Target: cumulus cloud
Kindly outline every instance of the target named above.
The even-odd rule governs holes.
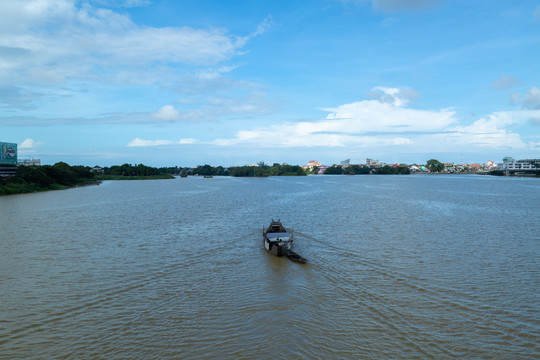
[[[524,100],[523,98],[522,105],[527,109],[534,109],[539,110],[540,108],[540,89],[534,86],[532,86],[525,95]]]
[[[42,143],[30,138],[26,138],[23,142],[18,145],[18,148],[21,149],[32,149],[42,144]]]
[[[167,140],[144,140],[137,137],[127,144],[128,147],[150,147],[170,145],[177,145],[194,144],[197,142],[195,139],[189,138],[181,139],[177,141]]]
[[[403,89],[383,87],[379,86],[374,88],[367,93],[368,96],[372,98],[377,99],[381,102],[391,104],[399,107],[406,106],[413,100],[419,97],[419,95],[414,89],[408,88]]]
[[[523,110],[492,113],[479,119],[468,125],[460,124],[453,109],[443,109],[435,111],[414,109],[406,107],[409,98],[419,96],[413,91],[408,92],[393,88],[377,87],[368,94],[377,100],[365,100],[341,105],[334,108],[323,109],[328,112],[326,118],[316,121],[306,121],[294,123],[288,122],[265,127],[239,131],[231,138],[215,139],[212,144],[222,146],[248,145],[257,147],[280,148],[311,147],[348,147],[373,150],[378,147],[390,146],[399,151],[413,148],[419,152],[453,151],[457,148],[464,149],[480,148],[499,149],[522,149],[531,146],[523,141],[519,134],[512,131],[512,127],[525,126],[534,119],[540,118],[540,110]]]
[[[464,144],[473,145],[481,147],[498,148],[522,148],[526,147],[519,134],[512,132],[506,128],[510,126],[515,125],[523,120],[525,114],[513,112],[496,112],[478,120],[468,126],[457,126],[451,130],[455,131],[449,135],[457,144]]]
[[[181,65],[186,68],[204,66],[216,66],[238,54],[250,37],[240,37],[229,34],[226,29],[216,28],[171,27],[143,27],[136,24],[126,15],[105,8],[93,7],[91,3],[68,0],[22,0],[18,1],[0,1],[0,82],[6,86],[58,85],[70,81],[98,81],[155,84],[158,79],[164,84],[171,72],[165,64]],[[121,2],[130,6],[142,3],[138,1]],[[139,70],[144,66],[144,71]]]
[[[155,113],[153,115],[154,118],[161,120],[170,121],[174,121],[178,119],[179,117],[179,113],[173,106],[169,105],[166,105],[161,108]]]
[[[524,109],[535,110],[540,110],[540,90],[538,87],[532,86],[525,94],[523,97],[519,93],[515,93],[511,95],[511,101],[517,104],[521,104]]]
[[[351,145],[407,145],[413,142],[411,137],[402,135],[413,132],[423,132],[442,131],[450,125],[455,123],[454,111],[447,109],[436,111],[418,110],[403,107],[412,99],[419,95],[411,89],[403,90],[393,88],[377,87],[370,92],[371,97],[378,97],[378,100],[367,100],[341,105],[335,108],[323,109],[329,113],[324,120],[310,122],[286,123],[258,129],[238,131],[234,139],[216,139],[213,144],[225,146],[248,143],[259,146],[280,147],[344,146]],[[372,133],[379,133],[375,137]]]
[[[498,79],[494,81],[491,85],[493,88],[498,89],[505,89],[513,87],[517,82],[516,78],[512,76],[508,76],[503,73],[501,73]]]

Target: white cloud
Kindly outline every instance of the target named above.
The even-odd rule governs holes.
[[[327,116],[327,120],[336,120],[332,122],[333,131],[362,132],[376,131],[381,132],[426,131],[433,131],[442,130],[456,121],[454,117],[454,111],[447,109],[436,111],[418,110],[400,107],[392,104],[379,101],[362,101],[343,105],[333,109],[325,109],[331,113]]]
[[[456,131],[449,135],[456,143],[461,144],[475,145],[480,147],[499,148],[522,148],[526,147],[519,134],[512,132],[506,128],[522,122],[527,115],[520,112],[496,112],[484,118],[481,118],[468,126],[457,126],[451,130]]]
[[[323,109],[329,113],[325,119],[311,122],[287,123],[251,130],[238,131],[234,139],[216,139],[213,143],[217,145],[227,146],[241,144],[249,144],[266,147],[302,147],[325,146],[334,147],[338,146],[359,145],[363,146],[374,145],[405,145],[413,143],[413,138],[404,135],[413,132],[442,131],[456,122],[453,111],[447,109],[436,111],[417,110],[401,107],[408,103],[409,99],[417,96],[416,92],[409,90],[403,92],[399,89],[378,87],[373,90],[373,94],[378,94],[379,100],[366,100],[342,105],[335,108]]]
[[[500,112],[493,113],[479,119],[469,125],[460,125],[452,109],[444,109],[436,111],[421,110],[402,107],[407,103],[407,97],[401,95],[398,89],[378,87],[373,90],[379,91],[379,100],[367,100],[341,105],[335,108],[324,109],[330,113],[320,121],[275,124],[269,127],[238,131],[233,138],[216,139],[211,144],[223,146],[245,145],[271,148],[320,147],[346,147],[371,150],[388,146],[407,151],[427,152],[450,151],[485,148],[494,149],[524,149],[531,145],[524,142],[519,134],[511,130],[515,127],[525,126],[533,119],[540,117],[540,110],[527,110]]]
[[[528,91],[525,95],[525,96],[522,102],[523,106],[527,109],[535,109],[540,110],[540,89],[534,86],[533,85]]]
[[[124,81],[132,83],[154,83],[158,80],[165,81],[169,78],[163,74],[171,72],[163,64],[180,64],[184,66],[215,66],[237,54],[248,39],[231,35],[225,29],[180,27],[143,27],[133,23],[129,17],[111,10],[94,7],[86,3],[64,0],[30,0],[10,1],[0,0],[0,82],[6,85],[57,85],[67,81]],[[144,71],[140,71],[139,66],[145,66]],[[125,74],[122,79],[116,74]]]
[[[404,89],[394,88],[389,88],[380,86],[374,88],[366,94],[370,97],[376,99],[383,103],[386,103],[401,107],[409,105],[411,101],[419,97],[419,94],[413,89],[408,88]]]
[[[197,139],[187,138],[181,139],[177,141],[167,140],[144,140],[137,137],[127,144],[128,147],[150,147],[170,145],[178,145],[193,144],[197,143]]]
[[[154,118],[161,120],[170,121],[174,121],[178,119],[179,117],[179,113],[173,106],[169,105],[166,105],[161,108],[155,113],[153,115]]]
[[[524,109],[535,110],[540,110],[540,90],[538,87],[532,86],[526,93],[523,97],[519,93],[515,93],[511,94],[511,101],[517,104],[522,105]]]
[[[155,146],[170,145],[175,143],[173,141],[165,140],[144,140],[137,137],[126,145],[129,147],[150,147]]]
[[[29,138],[28,138],[18,145],[18,148],[23,149],[30,149],[35,148],[40,145],[42,144],[42,142],[38,142],[33,139]]]
[[[252,37],[260,35],[264,33],[273,26],[273,17],[270,15],[264,19],[262,23],[258,24],[256,31],[251,34]]]

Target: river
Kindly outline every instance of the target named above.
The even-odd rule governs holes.
[[[504,359],[538,359],[540,355],[540,179],[460,175],[411,175],[407,176],[326,176],[247,178],[217,177],[210,179],[196,177],[149,181],[107,181],[100,185],[40,193],[0,197],[0,358],[5,359]],[[273,218],[294,229],[294,250],[310,262],[304,265],[270,255],[263,250],[261,231]]]

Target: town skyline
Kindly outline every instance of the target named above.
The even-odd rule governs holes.
[[[372,166],[387,165],[424,165],[430,160],[437,160],[444,164],[452,164],[458,166],[480,165],[484,167],[495,166],[501,163],[506,159],[519,160],[523,160],[534,159],[531,157],[518,159],[511,156],[506,156],[499,160],[490,160],[478,162],[467,162],[462,159],[458,162],[452,161],[446,161],[431,157],[422,162],[390,162],[378,159],[365,158],[365,161],[351,161],[351,159],[335,160],[324,163],[314,159],[297,163],[292,163],[284,161],[278,161],[268,162],[264,160],[260,160],[256,162],[241,162],[237,164],[220,164],[209,161],[205,161],[201,163],[193,164],[177,164],[175,163],[162,165],[148,164],[143,164],[155,167],[175,167],[194,168],[198,166],[209,165],[213,167],[225,167],[223,168],[242,166],[259,166],[262,162],[266,165],[279,164],[286,164],[307,167],[313,164],[330,167],[335,165],[342,166],[346,163],[348,165]],[[18,163],[24,165],[52,165],[58,162],[66,162],[63,160],[56,161],[52,163],[48,162],[42,162],[41,159],[31,157],[19,158]],[[106,167],[115,166],[123,164],[132,164],[125,161],[121,161],[117,163],[105,164],[95,164],[91,165],[82,163],[71,163],[68,165],[79,165],[91,167],[94,166]],[[138,161],[133,164],[138,164]]]
[[[18,1],[0,0],[0,133],[2,140],[19,144],[19,158],[38,158],[44,163],[64,162],[89,166],[136,162],[160,167],[178,163],[193,166],[210,162],[235,166],[261,161],[300,164],[315,158],[323,164],[350,157],[355,163],[369,157],[390,163],[421,163],[433,158],[442,162],[479,163],[511,156],[517,159],[538,158],[540,153],[540,68],[536,65],[540,54],[540,5],[532,0],[520,0],[512,2],[425,0],[322,0],[292,2],[132,0],[24,0]]]

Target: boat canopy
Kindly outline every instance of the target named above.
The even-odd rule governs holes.
[[[267,236],[269,240],[274,241],[278,238],[285,241],[289,240],[290,236],[291,235],[287,232],[281,232],[277,233],[266,233],[266,237]]]

